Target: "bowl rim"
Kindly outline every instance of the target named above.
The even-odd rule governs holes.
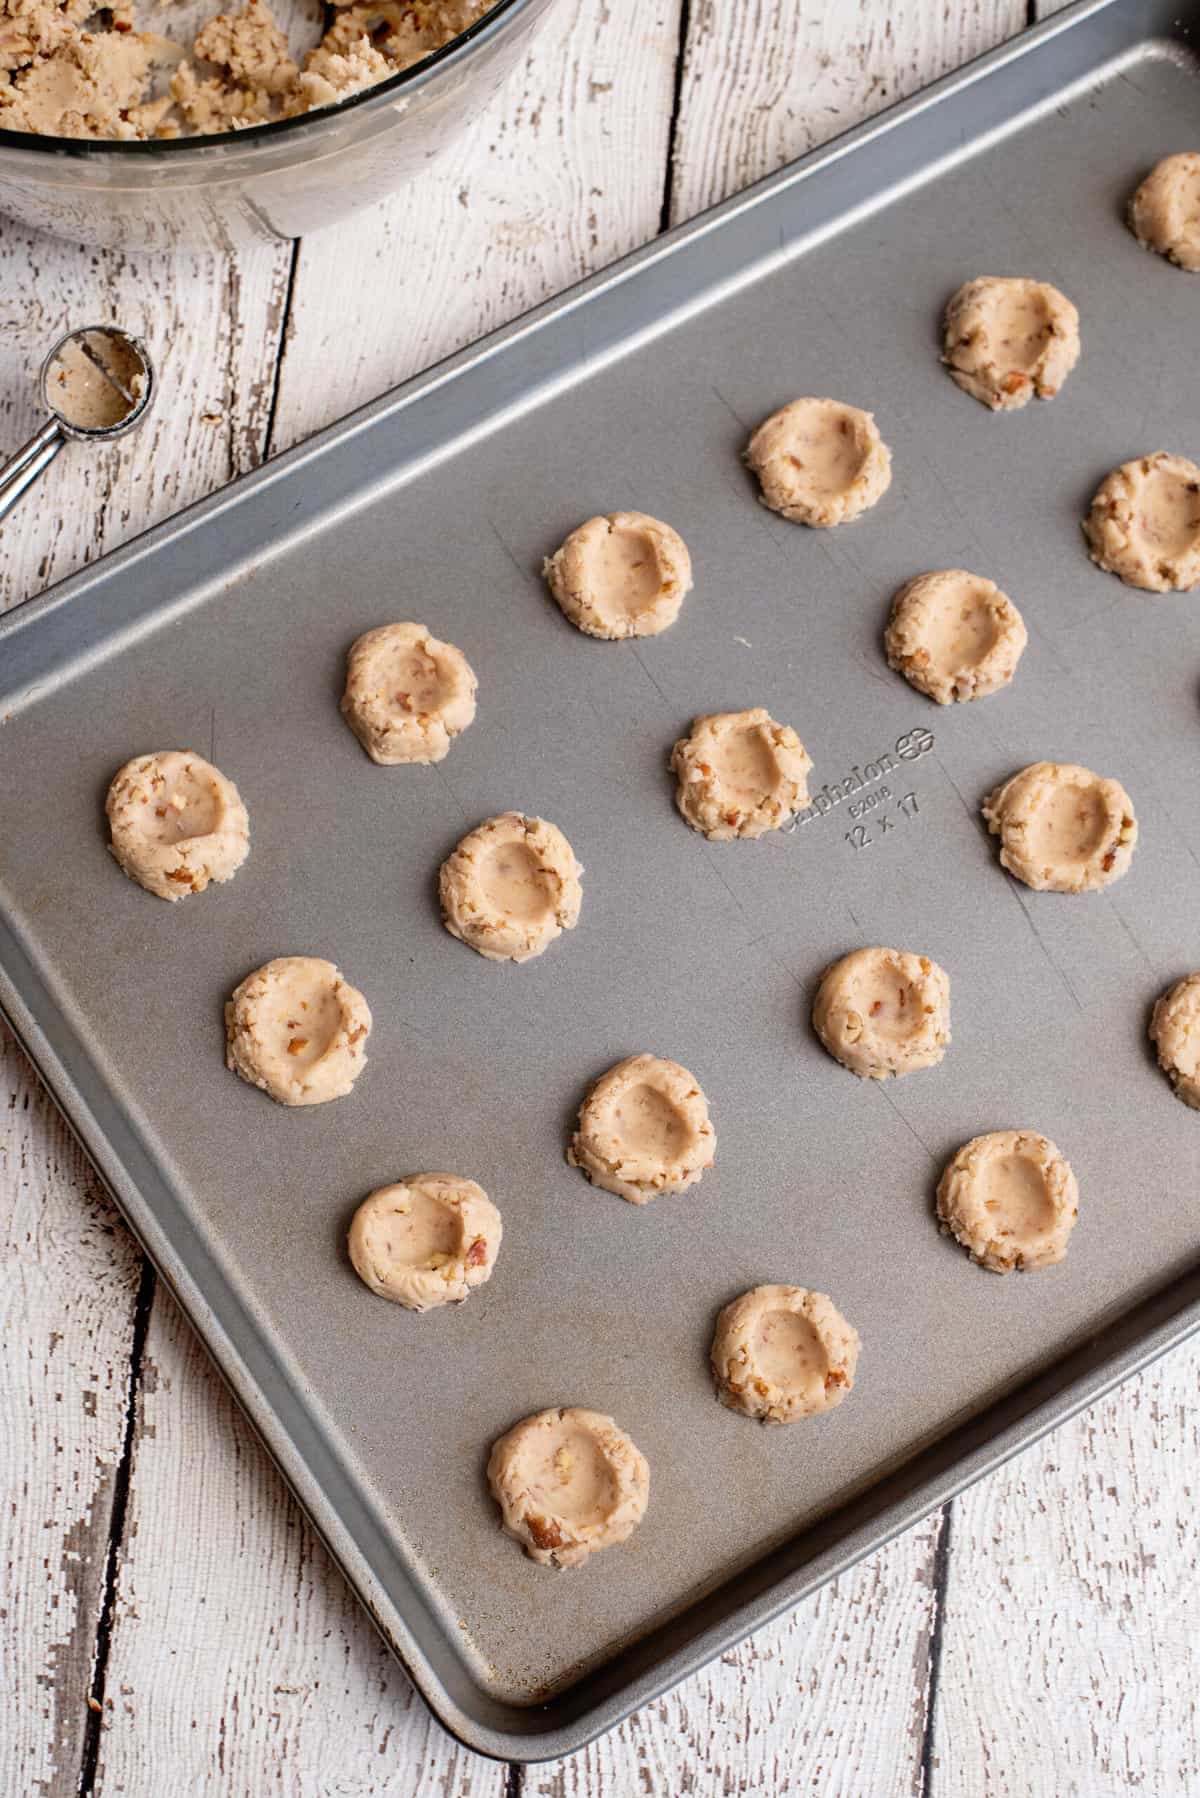
[[[401,92],[421,87],[444,68],[469,57],[475,47],[498,35],[510,19],[528,8],[535,0],[493,0],[493,4],[473,23],[440,48],[410,66],[339,101],[291,117],[272,120],[234,130],[173,138],[123,139],[74,138],[0,128],[0,151],[43,157],[51,155],[90,161],[168,155],[178,164],[191,157],[198,161],[211,159],[249,142],[279,141],[286,136],[299,139],[335,118],[360,110],[375,110]]]

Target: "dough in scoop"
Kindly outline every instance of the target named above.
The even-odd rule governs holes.
[[[501,1213],[476,1182],[447,1172],[416,1174],[372,1192],[357,1209],[350,1227],[348,1249],[354,1269],[373,1292],[416,1312],[464,1301],[472,1289],[489,1280],[502,1239]]]
[[[937,1212],[943,1233],[952,1234],[978,1264],[996,1273],[1037,1269],[1063,1260],[1078,1211],[1078,1185],[1070,1166],[1053,1143],[1037,1133],[1004,1130],[977,1137],[961,1147],[944,1170],[937,1189]]]
[[[1078,359],[1080,351],[1079,314],[1071,301],[1052,285],[1027,278],[979,277],[961,286],[948,302],[945,313],[943,359],[957,385],[991,409],[1019,409],[1033,398],[1048,399],[1056,395]]]
[[[877,502],[891,483],[891,456],[870,413],[832,399],[800,398],[783,407],[758,426],[745,450],[745,461],[760,482],[762,503],[792,521],[816,528],[830,527],[852,520]]]
[[[559,934],[577,924],[581,906],[580,867],[566,838],[552,823],[511,811],[488,819],[462,839],[440,869],[439,888],[445,929],[489,960],[522,962],[540,955]]]
[[[225,1007],[228,1068],[285,1106],[308,1106],[327,1102],[347,1095],[366,1064],[365,1044],[373,1021],[363,994],[348,984],[334,964],[321,958],[294,956],[273,959],[247,976],[237,987]]]
[[[763,1421],[785,1423],[838,1407],[853,1387],[860,1345],[859,1335],[825,1294],[785,1285],[762,1285],[742,1294],[719,1313],[710,1354],[719,1398],[728,1407]]]
[[[524,1419],[494,1443],[486,1470],[490,1489],[501,1510],[504,1530],[521,1542],[528,1556],[539,1564],[560,1568],[579,1566],[592,1554],[627,1539],[644,1515],[649,1497],[649,1465],[629,1436],[606,1414],[572,1407],[542,1411]]]
[[[124,873],[153,895],[172,902],[231,878],[249,854],[249,817],[235,785],[214,766],[191,751],[173,750],[136,756],[119,769],[109,786],[105,808],[111,829],[111,851]]]
[[[1160,161],[1134,194],[1129,206],[1128,223],[1139,243],[1144,247],[1166,257],[1182,269],[1192,272],[1200,271],[1200,151],[1172,154]]]
[[[950,987],[948,974],[928,957],[884,947],[865,947],[846,955],[827,969],[818,988],[813,1007],[813,1028],[833,1059],[858,1076],[882,1079],[937,1065],[943,1057],[950,1039]]]
[[[566,617],[585,634],[609,640],[655,635],[667,629],[675,620],[692,585],[691,561],[686,545],[674,528],[642,512],[622,512],[591,518],[574,530],[542,568],[551,592]]]
[[[1168,1077],[1177,1096],[1189,1107],[1200,1109],[1200,971],[1178,981],[1157,1000],[1152,1015],[1149,1034],[1156,1047],[1159,1063]]]
[[[887,662],[916,688],[940,704],[972,700],[995,692],[1012,680],[1028,636],[1019,609],[992,581],[960,569],[926,572],[910,580],[896,592],[884,640]]]
[[[1135,588],[1157,592],[1190,590],[1200,579],[1200,466],[1186,457],[1162,452],[1122,464],[1105,478],[1094,496],[1083,528],[1093,562]]]
[[[983,799],[982,814],[990,832],[1000,837],[1000,864],[1032,889],[1071,893],[1098,890],[1120,879],[1129,869],[1137,839],[1137,823],[1130,797],[1118,780],[1101,777],[1078,765],[1041,762],[1026,767]]]
[[[716,1134],[709,1118],[706,1097],[692,1074],[678,1063],[643,1053],[619,1061],[593,1084],[580,1110],[576,1129],[567,1151],[567,1162],[581,1169],[592,1183],[641,1206],[663,1193],[681,1192],[698,1181],[715,1158]]]
[[[713,840],[756,838],[785,824],[793,813],[809,801],[806,778],[813,762],[793,729],[775,722],[762,706],[741,712],[696,716],[688,735],[675,742],[668,765],[677,778],[676,804],[683,817],[695,829]]]
[[[460,649],[431,637],[424,624],[401,622],[381,626],[360,636],[349,650],[346,685],[341,702],[341,713],[371,759],[382,766],[438,763],[445,757],[454,738],[472,723],[476,710],[477,678]]]

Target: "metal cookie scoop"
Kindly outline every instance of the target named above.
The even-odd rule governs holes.
[[[141,340],[112,326],[93,326],[70,332],[54,345],[41,367],[40,382],[42,401],[51,416],[41,428],[0,470],[0,518],[4,517],[19,498],[52,461],[68,437],[87,442],[107,442],[134,428],[147,414],[154,396],[155,378],[149,355]]]

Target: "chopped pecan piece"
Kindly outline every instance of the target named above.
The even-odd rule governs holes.
[[[558,1523],[529,1513],[524,1520],[535,1546],[542,1550],[552,1550],[563,1546],[563,1536]]]
[[[309,1039],[301,1037],[293,1037],[288,1044],[288,1051],[289,1055],[299,1055],[308,1045]]]
[[[483,1265],[486,1260],[486,1241],[484,1237],[478,1235],[471,1243],[466,1253],[465,1262],[468,1267],[475,1267]]]

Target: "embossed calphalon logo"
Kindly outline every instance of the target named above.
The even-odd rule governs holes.
[[[882,783],[885,776],[898,772],[905,764],[919,759],[932,751],[935,741],[933,733],[924,726],[901,733],[891,749],[860,765],[855,763],[841,780],[827,783],[811,797],[808,805],[794,816],[790,828],[794,829],[825,817],[847,801],[851,801],[850,812],[853,817],[862,816],[881,800],[891,798],[891,791]]]

